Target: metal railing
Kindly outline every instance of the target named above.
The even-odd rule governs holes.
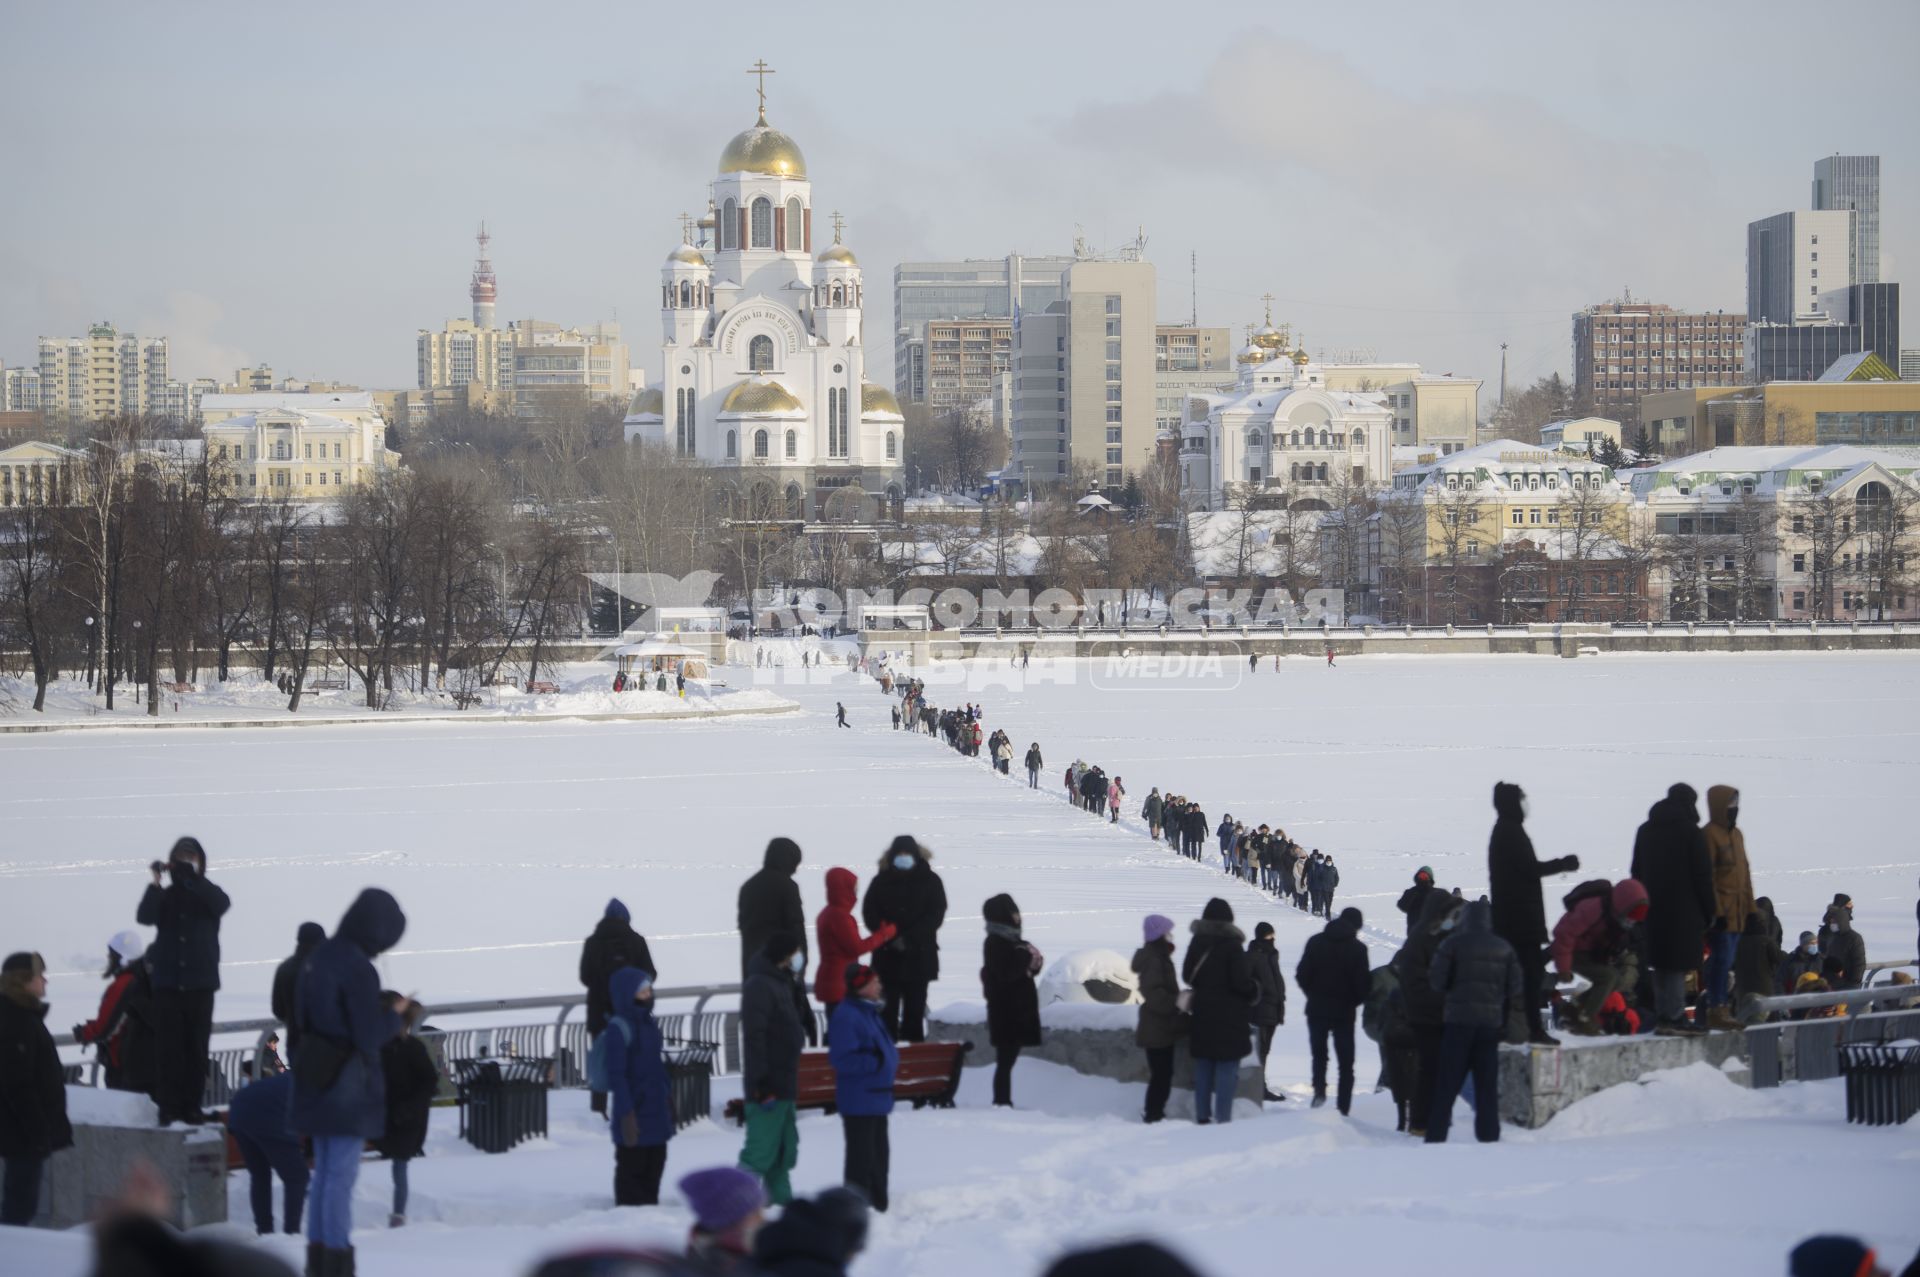
[[[445,1060],[495,1057],[552,1060],[551,1086],[569,1089],[584,1088],[588,1039],[584,1020],[572,1018],[585,1007],[585,993],[466,1001],[430,1006],[421,1035],[432,1039],[432,1052],[445,1072]],[[709,1010],[714,999],[738,997],[740,984],[657,987],[655,1004],[692,1001],[691,1010],[655,1012],[665,1037],[718,1043],[712,1064],[715,1076],[737,1073],[740,1059],[738,1009]],[[249,1077],[271,1034],[284,1034],[284,1025],[275,1018],[215,1022],[210,1030],[215,1039],[253,1035],[253,1044],[217,1047],[209,1052],[209,1073],[202,1107],[223,1107]],[[444,1021],[465,1017],[502,1015],[522,1011],[554,1011],[552,1020],[443,1028]],[[90,1066],[67,1059],[68,1071],[82,1070],[74,1084],[101,1085],[101,1066],[97,1050]],[[73,1048],[79,1045],[70,1033],[55,1036],[56,1047]]]
[[[1869,964],[1865,974],[1868,984],[1863,988],[1816,993],[1781,995],[1757,1000],[1758,1009],[1773,1015],[1841,1008],[1844,1014],[1784,1020],[1748,1026],[1745,1035],[1752,1086],[1756,1088],[1776,1087],[1787,1081],[1824,1080],[1841,1076],[1841,1046],[1850,1043],[1882,1043],[1920,1036],[1920,985],[1870,984],[1876,976],[1919,965],[1914,959]],[[1866,1008],[1866,1014],[1853,1014],[1854,1008]]]

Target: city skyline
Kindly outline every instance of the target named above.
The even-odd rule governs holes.
[[[1188,318],[1192,252],[1200,323],[1233,328],[1260,318],[1262,292],[1317,352],[1358,350],[1483,379],[1495,400],[1503,340],[1512,384],[1570,368],[1571,315],[1622,293],[1699,311],[1743,308],[1745,225],[1784,209],[1806,208],[1814,161],[1834,152],[1882,156],[1881,278],[1898,280],[1920,223],[1920,164],[1899,122],[1916,96],[1897,65],[1920,25],[1910,6],[1867,6],[1886,37],[1849,52],[1859,85],[1744,132],[1730,96],[1747,64],[1790,47],[1758,20],[1733,25],[1698,10],[1572,32],[1517,6],[1482,6],[1468,23],[1390,5],[1380,21],[1401,36],[1360,52],[1338,15],[1299,15],[1283,30],[1235,27],[1236,11],[1199,5],[1173,25],[1159,11],[979,9],[970,28],[921,40],[925,26],[857,5],[840,24],[794,23],[775,7],[671,58],[581,59],[577,30],[536,29],[498,40],[486,5],[462,11],[472,24],[446,31],[442,17],[351,6],[245,24],[123,6],[86,31],[27,9],[10,25],[27,58],[0,92],[18,139],[46,139],[35,195],[0,207],[0,362],[31,365],[39,337],[73,334],[100,320],[169,341],[177,377],[216,376],[263,360],[292,373],[391,389],[412,385],[414,334],[466,313],[475,226],[489,223],[502,312],[582,325],[617,318],[635,351],[657,342],[657,266],[728,137],[753,119],[752,61],[769,61],[768,117],[804,147],[824,206],[848,212],[846,237],[877,285],[899,261],[1069,252],[1077,225],[1095,248],[1115,248],[1145,228],[1164,323]],[[877,372],[894,362],[891,290],[872,288],[864,339]],[[647,49],[661,24],[640,11],[612,14],[593,47]],[[1480,58],[1497,89],[1459,89],[1461,58]]]

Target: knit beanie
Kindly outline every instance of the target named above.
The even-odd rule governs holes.
[[[1263,939],[1272,937],[1275,933],[1275,929],[1271,923],[1263,921],[1256,925],[1254,932],[1256,939]]]
[[[622,922],[630,922],[631,916],[629,909],[619,898],[612,898],[606,905],[603,916],[616,919]]]
[[[109,939],[108,946],[111,951],[119,956],[122,962],[128,964],[138,961],[144,954],[146,947],[145,941],[138,931],[129,929],[117,933]]]
[[[37,952],[19,951],[11,954],[0,965],[0,974],[13,975],[20,975],[31,978],[45,970],[45,962]]]
[[[1152,943],[1167,937],[1173,932],[1175,924],[1171,919],[1162,915],[1154,914],[1146,917],[1143,923],[1143,943]]]
[[[697,1226],[707,1233],[719,1233],[728,1230],[765,1205],[765,1197],[760,1179],[735,1167],[722,1166],[695,1172],[681,1178],[678,1187],[696,1218]]]
[[[302,923],[296,932],[296,946],[303,946],[312,947],[324,942],[327,937],[324,927],[316,922],[308,921]]]
[[[1789,1253],[1789,1277],[1865,1277],[1873,1270],[1876,1257],[1874,1251],[1856,1239],[1837,1235],[1819,1235],[1803,1241]]]

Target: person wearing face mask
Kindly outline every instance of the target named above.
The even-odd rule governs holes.
[[[943,882],[931,865],[932,854],[909,835],[896,837],[881,859],[879,871],[869,883],[862,905],[862,922],[871,933],[890,923],[896,928],[894,938],[873,953],[873,965],[882,978],[887,993],[882,1014],[896,1042],[924,1041],[927,987],[940,976],[938,933],[948,908]]]
[[[1498,816],[1489,843],[1491,930],[1511,945],[1520,965],[1524,983],[1523,999],[1530,1042],[1541,1045],[1559,1045],[1547,1032],[1541,1018],[1543,975],[1549,938],[1541,885],[1546,876],[1578,871],[1581,863],[1575,854],[1548,861],[1539,860],[1523,824],[1527,814],[1526,797],[1519,785],[1503,782],[1494,785],[1493,804]]]
[[[1803,931],[1799,934],[1797,946],[1785,958],[1776,975],[1775,986],[1775,995],[1793,992],[1801,976],[1809,973],[1818,975],[1821,968],[1821,957],[1815,933],[1811,931]]]
[[[1011,1072],[1022,1048],[1040,1046],[1042,1036],[1035,979],[1044,964],[1040,951],[1022,938],[1020,910],[1012,897],[1004,892],[987,900],[982,907],[986,930],[981,975],[990,1038],[996,1054],[992,1101],[995,1106],[1011,1107]]]
[[[775,933],[752,960],[742,992],[740,1022],[745,1113],[745,1141],[738,1165],[760,1177],[770,1202],[783,1205],[792,1200],[790,1173],[797,1162],[798,1136],[796,1117],[799,1063],[806,1039],[801,1021],[805,995],[799,979],[806,963],[799,936],[790,933]]]
[[[667,1157],[667,1144],[674,1134],[670,1080],[663,1052],[663,1034],[653,1015],[653,976],[644,969],[629,967],[612,973],[608,983],[612,1015],[605,1029],[611,1136],[615,1147],[614,1196],[616,1206],[657,1205]]]
[[[1713,785],[1707,792],[1709,819],[1703,833],[1712,872],[1716,909],[1707,936],[1709,955],[1705,973],[1709,1028],[1728,1031],[1740,1026],[1731,1013],[1729,978],[1748,916],[1757,912],[1743,832],[1737,828],[1740,800],[1739,790],[1727,785]]]

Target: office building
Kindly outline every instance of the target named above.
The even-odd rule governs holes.
[[[1391,414],[1391,445],[1416,446],[1444,456],[1474,446],[1477,432],[1480,380],[1426,372],[1418,363],[1331,363],[1319,366],[1327,389],[1379,394]]]
[[[1157,372],[1188,372],[1234,374],[1231,330],[1223,327],[1199,327],[1184,325],[1158,325],[1155,330],[1155,367]]]
[[[1154,266],[1131,253],[1117,260],[1082,259],[1073,263],[1065,279],[1066,296],[1041,312],[1021,311],[1015,320],[1013,449],[1007,474],[1035,487],[1067,481],[1077,468],[1102,487],[1116,488],[1151,461],[1159,427],[1155,409],[1156,279]]]
[[[1731,384],[1741,374],[1745,315],[1720,312],[1683,312],[1664,304],[1628,300],[1590,306],[1573,316],[1574,399],[1594,414],[1620,421],[1630,437],[1643,423],[1639,414],[1640,402],[1652,392]]]
[[[1920,348],[1907,348],[1901,350],[1897,367],[1899,378],[1904,381],[1920,381]]]
[[[1843,444],[1871,447],[1920,447],[1920,384],[1898,380],[1789,380],[1650,395],[1642,410],[1662,449],[1671,455],[1731,446],[1807,446]],[[1870,377],[1871,367],[1840,365],[1835,376]]]
[[[1816,161],[1812,186],[1812,209],[1822,211],[1847,211],[1853,215],[1848,252],[1851,282],[1871,284],[1880,282],[1880,156],[1845,156],[1836,154]]]
[[[1850,259],[1854,213],[1845,210],[1783,212],[1748,224],[1747,273],[1747,317],[1750,322],[1787,324],[1828,318],[1820,304],[1820,295],[1854,284]]]
[[[1810,381],[1818,378],[1840,357],[1866,352],[1877,354],[1889,367],[1896,367],[1900,348],[1899,284],[1892,283],[1858,284],[1823,295],[1825,308],[1820,322],[1750,324],[1746,333],[1742,379],[1752,385],[1776,381]]]
[[[1589,416],[1550,422],[1540,427],[1540,446],[1550,451],[1578,452],[1591,456],[1605,444],[1610,443],[1616,447],[1623,446],[1620,422],[1611,419]]]
[[[1013,254],[1003,258],[901,263],[894,271],[895,345],[895,390],[903,403],[928,401],[926,327],[932,320],[1011,319],[1021,311],[1040,311],[1063,298],[1063,279],[1075,259],[1069,256],[1029,256]]]
[[[42,408],[41,386],[39,373],[36,368],[19,367],[0,369],[0,411],[17,412],[39,412]]]
[[[581,397],[625,402],[628,397],[628,351],[617,324],[601,323],[582,328],[568,328],[546,321],[527,319],[510,324],[511,382],[513,410],[519,417],[541,417],[565,403],[578,403]]]

